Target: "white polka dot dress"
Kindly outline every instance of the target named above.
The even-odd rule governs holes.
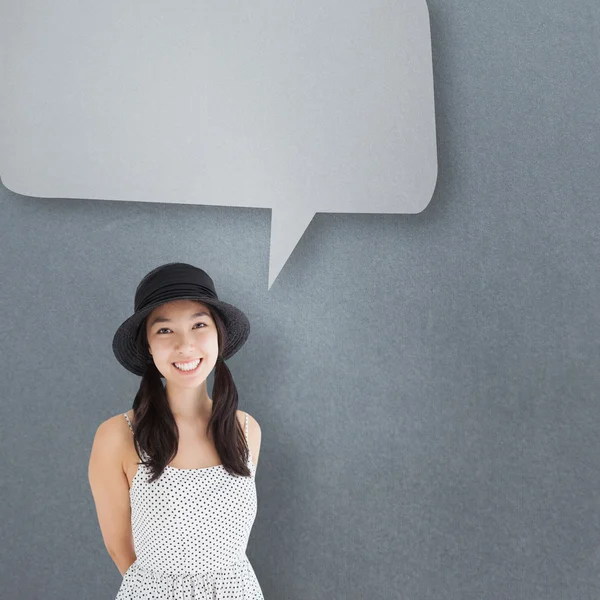
[[[255,470],[250,454],[248,462],[252,477],[233,476],[221,465],[199,469],[180,469],[168,466],[154,483],[146,482],[151,473],[150,467],[140,464],[130,489],[131,522],[136,558],[123,577],[116,600],[264,600],[261,588],[246,553],[247,544],[257,511],[257,499],[255,481]],[[246,440],[248,440],[248,415],[246,414]],[[124,414],[133,433],[133,429],[127,414]]]

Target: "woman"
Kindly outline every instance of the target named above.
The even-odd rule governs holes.
[[[241,348],[250,333],[248,318],[239,309],[218,299],[212,279],[203,270],[185,263],[167,263],[145,275],[135,291],[134,314],[121,324],[113,338],[113,351],[118,361],[129,371],[142,377],[131,411],[114,416],[98,426],[89,463],[89,478],[105,545],[124,577],[115,600],[140,599],[263,600],[262,591],[245,551],[257,510],[255,474],[262,433],[255,419],[237,409],[239,395],[225,361]],[[206,378],[215,369],[212,400],[207,394]]]

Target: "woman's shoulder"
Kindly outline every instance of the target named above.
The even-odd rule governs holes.
[[[96,454],[112,456],[125,456],[129,449],[131,442],[131,433],[128,425],[123,413],[108,418],[101,422],[97,428],[94,437],[92,453]]]
[[[245,425],[246,413],[248,416],[248,425],[249,429],[253,429],[260,432],[260,426],[258,422],[251,414],[245,411],[237,410],[237,414],[238,419],[243,427]]]
[[[106,435],[111,437],[114,440],[120,437],[121,439],[126,440],[128,436],[127,434],[131,433],[128,422],[124,415],[126,413],[133,427],[133,409],[112,416],[101,422],[98,427],[98,431],[102,432]]]
[[[122,427],[123,423],[128,429],[129,427],[128,421],[125,416],[126,414],[133,427],[134,419],[134,412],[132,408],[130,410],[119,413],[113,416],[108,420],[112,420]]]
[[[125,413],[133,426],[134,420],[134,412],[132,408],[130,410],[119,413],[109,418],[105,422],[107,427],[116,427],[122,429],[124,424],[128,427],[127,419],[124,417]],[[237,416],[238,420],[243,427],[245,424],[246,414],[248,414],[248,426],[260,432],[260,426],[258,422],[251,414],[241,410],[237,410]]]
[[[123,424],[128,428],[127,420],[124,415],[126,414],[133,425],[133,409],[130,410],[121,412],[106,419],[100,423],[99,428],[106,429],[121,429]]]

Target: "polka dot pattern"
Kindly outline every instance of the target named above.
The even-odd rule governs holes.
[[[131,522],[136,558],[125,574],[115,600],[264,600],[263,593],[246,553],[247,544],[257,511],[257,498],[255,482],[255,470],[250,453],[248,464],[252,477],[235,476],[228,473],[223,465],[197,469],[180,469],[168,466],[154,483],[147,482],[151,472],[149,467],[140,463],[130,490]],[[248,413],[245,415],[245,434],[248,441]],[[132,433],[133,429],[128,415],[124,413]]]

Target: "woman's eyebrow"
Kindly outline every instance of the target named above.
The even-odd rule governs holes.
[[[155,324],[160,323],[166,323],[171,322],[171,320],[165,317],[160,316],[156,316],[152,321],[149,327],[153,327]],[[196,318],[203,316],[210,316],[207,312],[203,311],[200,311],[190,316],[190,320]]]

